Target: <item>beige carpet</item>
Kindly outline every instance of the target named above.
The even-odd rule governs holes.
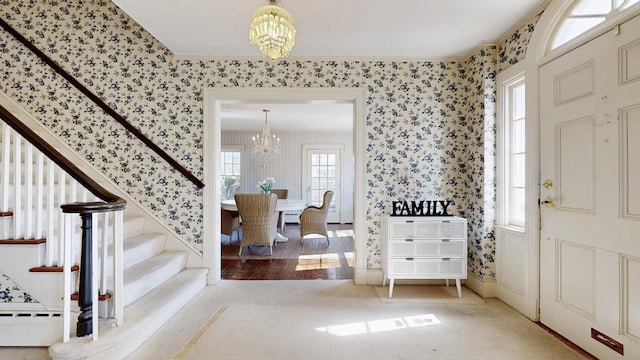
[[[151,339],[127,360],[196,359],[303,359],[307,360],[354,359],[487,359],[495,360],[584,359],[582,356],[527,319],[496,299],[482,299],[465,288],[462,299],[450,295],[451,289],[439,289],[435,286],[396,286],[394,299],[386,299],[386,287],[358,286],[347,280],[270,281],[225,280],[204,290]],[[426,298],[419,300],[419,295],[438,297],[438,300]]]
[[[458,297],[456,288],[455,281],[451,281],[451,286],[445,286],[425,285],[421,286],[405,285],[394,285],[392,298],[388,298],[389,289],[388,285],[384,287],[380,286],[375,288],[376,293],[381,302],[386,303],[413,302],[435,304],[482,304],[486,302],[479,296],[465,287],[462,287],[462,297]]]

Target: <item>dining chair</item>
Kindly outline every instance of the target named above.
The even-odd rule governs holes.
[[[240,237],[240,217],[238,212],[236,211],[225,210],[223,207],[221,210],[221,233],[229,236],[231,242],[233,239],[233,234],[234,230],[237,234],[239,240]]]
[[[234,196],[237,208],[242,221],[242,234],[239,253],[241,256],[243,247],[254,245],[263,246],[268,246],[270,254],[272,256],[275,242],[277,226],[278,214],[275,210],[277,202],[277,195],[272,193],[270,194],[237,194]]]
[[[334,195],[334,191],[329,190],[324,193],[322,206],[319,207],[311,205],[303,210],[300,216],[300,234],[301,242],[304,243],[304,236],[311,234],[318,234],[327,237],[327,243],[330,243],[327,227],[327,218],[330,205]]]
[[[288,189],[273,189],[272,188],[271,193],[275,193],[277,195],[278,199],[287,199],[288,195]],[[279,214],[278,220],[277,227],[279,227],[282,234],[284,234],[285,230],[284,211],[280,211]]]

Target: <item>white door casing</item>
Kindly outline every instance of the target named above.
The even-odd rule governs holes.
[[[538,225],[531,215],[538,213],[537,201],[531,199],[537,199],[537,168],[532,160],[538,158],[530,152],[532,148],[530,139],[537,135],[534,131],[530,135],[529,118],[525,120],[527,140],[525,146],[526,160],[525,173],[525,182],[526,210],[524,227],[516,227],[509,224],[505,210],[508,199],[506,186],[510,184],[506,179],[510,173],[507,161],[509,155],[506,151],[508,147],[506,137],[510,134],[507,122],[511,119],[507,115],[511,110],[507,100],[509,92],[509,86],[522,77],[525,67],[523,61],[498,74],[496,80],[498,87],[498,99],[501,108],[498,112],[497,141],[497,196],[496,257],[496,295],[499,299],[534,321],[538,320],[538,284],[529,280],[537,274],[537,247],[531,246],[531,236],[538,233],[535,230]],[[530,261],[531,257],[536,261]],[[525,87],[527,82],[525,77]]]
[[[640,168],[637,164],[640,157],[640,94],[640,19],[634,19],[621,26],[619,37],[611,30],[539,68],[539,80],[541,216],[540,245],[540,321],[598,358],[640,358],[640,242],[636,236],[640,231]],[[624,357],[592,337],[592,328],[624,346]]]
[[[354,250],[355,256],[354,283],[360,285],[371,283],[377,283],[377,279],[372,281],[369,276],[366,263],[365,190],[366,182],[365,159],[365,98],[366,90],[351,88],[209,88],[204,91],[203,171],[205,187],[203,191],[203,250],[204,266],[210,269],[207,283],[214,284],[221,280],[220,267],[220,201],[219,197],[220,181],[219,175],[220,157],[220,127],[221,105],[226,102],[260,102],[305,103],[311,101],[330,101],[353,104],[354,187],[353,196],[354,215],[353,222]]]

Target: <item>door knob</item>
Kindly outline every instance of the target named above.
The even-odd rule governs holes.
[[[551,208],[555,208],[556,206],[553,200],[549,197],[548,197],[540,202],[542,206],[543,205]]]

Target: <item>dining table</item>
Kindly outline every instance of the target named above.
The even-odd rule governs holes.
[[[307,200],[299,199],[278,199],[276,205],[276,212],[285,211],[297,211],[304,210],[308,205]],[[235,200],[232,199],[228,200],[221,200],[221,207],[226,210],[231,211],[238,211]],[[276,242],[285,242],[289,239],[282,234],[276,231]]]

